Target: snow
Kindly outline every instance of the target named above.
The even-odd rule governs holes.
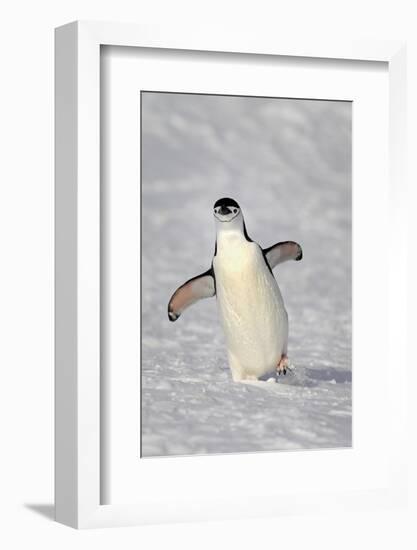
[[[145,93],[142,97],[143,118],[142,211],[142,455],[151,456],[347,447],[352,443],[351,301],[351,104],[347,102],[237,98]],[[211,206],[220,196],[231,196],[239,202],[243,210],[249,235],[265,248],[280,240],[296,240],[303,246],[303,261],[285,263],[274,271],[282,292],[289,316],[290,331],[289,350],[292,370],[267,382],[234,383],[231,378],[215,298],[202,301],[188,310],[174,323],[168,322],[167,305],[171,293],[187,279],[206,270],[210,266],[214,248],[214,225]]]

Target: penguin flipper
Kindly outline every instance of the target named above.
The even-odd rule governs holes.
[[[213,270],[209,268],[209,270],[199,275],[188,280],[175,291],[170,300],[168,306],[168,316],[170,321],[176,321],[184,310],[201,299],[212,297],[215,295],[215,284]]]
[[[263,254],[272,270],[274,268],[279,264],[289,260],[301,261],[303,255],[301,246],[297,243],[292,241],[286,241],[277,243],[269,248],[263,249]]]

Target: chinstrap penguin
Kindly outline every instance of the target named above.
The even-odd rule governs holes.
[[[279,242],[264,250],[248,236],[242,212],[238,203],[230,198],[222,198],[215,203],[213,209],[216,228],[216,242],[214,256],[209,270],[187,281],[174,292],[168,304],[168,316],[171,321],[176,321],[184,310],[201,299],[216,296],[219,314],[225,335],[229,363],[234,381],[255,380],[275,371],[285,375],[288,367],[287,347],[288,341],[288,317],[280,290],[272,271],[277,265],[291,259],[298,261],[302,259],[302,250],[299,244],[292,241]]]

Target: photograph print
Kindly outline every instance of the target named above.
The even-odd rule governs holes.
[[[351,102],[322,100],[141,91],[140,97],[141,169],[141,359],[140,366],[141,416],[140,437],[141,457],[344,448],[352,446],[351,238],[352,208]]]

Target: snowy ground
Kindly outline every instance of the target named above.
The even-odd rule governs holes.
[[[143,125],[142,199],[143,203],[142,296],[142,452],[144,456],[343,447],[351,445],[351,167],[351,108],[350,103],[236,98],[146,93],[142,96]],[[170,294],[185,280],[210,267],[214,246],[213,202],[221,196],[231,196],[239,202],[243,210],[249,235],[264,247],[280,240],[296,240],[303,245],[304,260],[284,264],[275,271],[289,315],[290,329],[289,354],[295,370],[271,383],[240,384],[232,383],[214,297],[187,310],[175,324],[168,321],[166,310]]]

